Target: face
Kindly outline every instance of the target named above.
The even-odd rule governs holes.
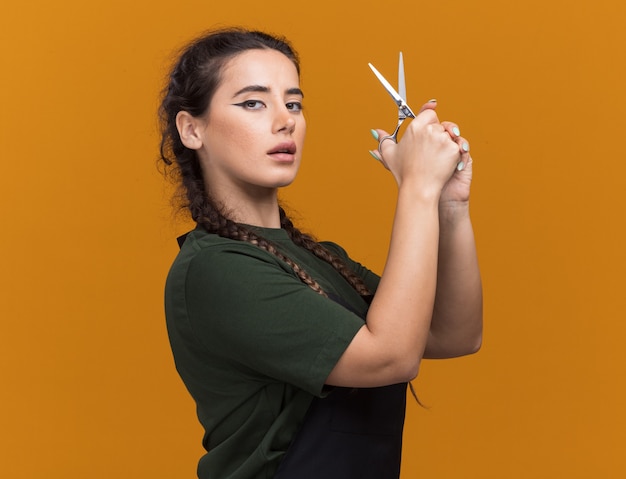
[[[222,71],[221,81],[210,103],[204,122],[199,130],[202,146],[197,150],[210,192],[220,200],[227,201],[240,195],[257,196],[290,184],[295,178],[300,164],[305,134],[305,122],[302,111],[302,93],[299,87],[299,77],[295,66],[289,58],[276,50],[250,50],[240,54],[228,61]]]

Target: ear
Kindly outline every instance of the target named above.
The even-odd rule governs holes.
[[[201,123],[199,119],[194,117],[189,113],[185,111],[179,111],[176,117],[176,126],[183,145],[190,149],[197,150],[201,148],[203,144],[201,133]]]

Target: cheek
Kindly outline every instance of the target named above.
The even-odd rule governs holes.
[[[251,125],[245,125],[241,122],[225,119],[218,119],[213,122],[208,140],[210,149],[223,155],[227,155],[236,151],[240,156],[242,152],[251,151],[258,142],[257,138],[259,135]]]

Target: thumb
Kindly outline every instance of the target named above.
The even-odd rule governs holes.
[[[418,113],[418,114],[424,111],[429,109],[431,110],[435,110],[438,104],[437,100],[436,99],[432,99],[430,100],[424,104],[423,104]]]
[[[439,119],[434,107],[427,107],[430,105],[426,104],[420,111],[415,118],[412,123],[416,123],[416,126],[424,126],[430,124],[435,124],[440,123]]]

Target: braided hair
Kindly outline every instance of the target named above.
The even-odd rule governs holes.
[[[196,223],[208,232],[230,239],[247,242],[264,250],[288,264],[302,281],[317,293],[326,296],[319,283],[294,261],[283,253],[272,243],[248,227],[230,219],[226,208],[215,201],[207,190],[199,160],[195,151],[183,145],[176,126],[176,115],[183,110],[195,117],[200,117],[205,113],[220,82],[222,69],[229,60],[239,54],[252,49],[272,49],[282,53],[291,60],[300,75],[299,60],[296,52],[285,39],[257,31],[233,28],[211,32],[197,39],[184,49],[169,76],[167,84],[163,92],[159,113],[162,135],[160,149],[161,159],[166,167],[179,183],[178,195]],[[367,297],[370,293],[363,280],[350,269],[343,260],[324,247],[309,235],[303,233],[295,227],[283,208],[279,208],[281,228],[285,229],[292,241],[333,266],[359,294]]]

